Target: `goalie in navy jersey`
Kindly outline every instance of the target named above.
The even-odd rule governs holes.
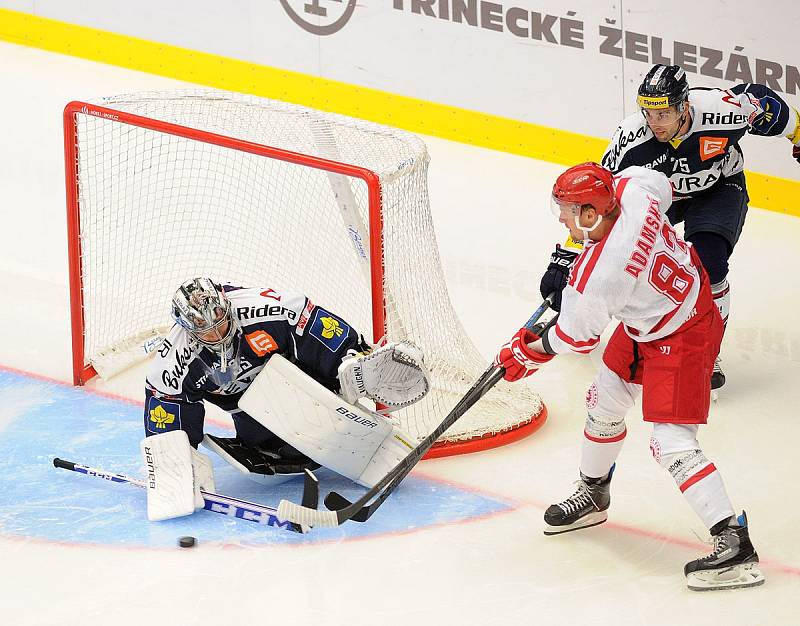
[[[158,350],[146,378],[144,420],[146,438],[140,444],[148,472],[148,518],[154,521],[191,514],[204,503],[199,490],[215,490],[210,458],[196,450],[200,442],[246,475],[266,484],[273,484],[323,465],[363,485],[372,486],[416,445],[395,420],[375,411],[370,401],[392,410],[408,406],[428,393],[429,384],[420,349],[406,341],[373,348],[346,320],[317,305],[303,295],[260,288],[242,288],[219,284],[202,276],[183,283],[172,297],[172,316],[176,322]],[[224,438],[204,433],[205,401],[230,413],[236,437]]]
[[[722,337],[723,323],[710,291],[710,280],[693,246],[680,238],[664,215],[673,204],[669,180],[661,173],[633,165],[616,175],[592,162],[569,168],[555,182],[552,193],[553,209],[574,240],[586,242],[570,272],[557,322],[535,333],[523,328],[500,351],[495,362],[503,367],[505,380],[516,381],[532,374],[559,353],[588,354],[601,344],[601,335],[614,318],[619,322],[603,352],[600,368],[586,396],[587,413],[583,435],[578,490],[571,496],[545,510],[546,534],[554,535],[606,522],[615,463],[627,434],[625,417],[641,394],[643,419],[653,424],[650,448],[655,461],[671,475],[683,496],[714,537],[714,552],[684,565],[689,588],[699,590],[754,586],[765,582],[758,566],[758,556],[750,540],[746,516],[736,514],[719,471],[703,451],[698,440],[699,427],[707,422],[710,402],[710,376]]]
[[[738,141],[747,133],[760,136],[786,136],[792,144],[791,156],[800,162],[800,114],[777,93],[762,84],[738,84],[729,89],[689,88],[684,70],[677,66],[655,65],[646,75],[638,90],[637,102],[640,110],[621,122],[602,158],[601,164],[615,173],[634,165],[660,171],[668,177],[673,188],[675,201],[667,214],[673,225],[683,222],[685,239],[693,244],[710,278],[713,298],[726,324],[730,312],[729,260],[743,229],[749,199],[743,170],[745,161]],[[543,295],[564,284],[566,272],[578,253],[567,246],[556,250],[541,285]],[[712,390],[722,387],[726,380],[717,358],[711,381]]]

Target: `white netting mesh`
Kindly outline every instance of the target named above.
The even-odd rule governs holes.
[[[176,286],[191,276],[205,275],[233,284],[299,291],[348,320],[368,338],[373,338],[368,262],[355,252],[353,229],[368,252],[368,187],[363,180],[209,143],[201,137],[189,139],[85,113],[75,114],[86,359],[105,377],[147,351],[141,346],[170,327],[169,303]],[[487,365],[467,336],[449,302],[431,218],[426,183],[428,156],[424,143],[414,135],[380,125],[259,98],[217,91],[147,92],[98,100],[101,106],[249,142],[363,167],[375,172],[381,181],[386,317],[386,334],[390,339],[409,338],[423,349],[433,380],[433,391],[421,402],[398,413],[410,432],[421,437],[433,430]],[[541,400],[524,386],[501,383],[446,433],[449,441],[465,440],[505,431],[529,421],[541,411]]]

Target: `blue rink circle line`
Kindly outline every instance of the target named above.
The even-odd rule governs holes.
[[[0,535],[68,544],[90,544],[131,548],[174,548],[178,537],[185,535],[197,536],[200,544],[248,545],[305,544],[410,532],[443,525],[476,520],[512,510],[513,506],[498,499],[427,478],[410,476],[370,520],[363,524],[352,522],[333,529],[317,529],[303,535],[202,511],[190,516],[161,522],[147,522],[145,491],[132,485],[117,484],[52,467],[54,457],[138,478],[144,475],[138,447],[143,434],[141,407],[124,399],[107,396],[21,372],[0,368]],[[302,493],[301,479],[268,488],[251,481],[210,453],[215,466],[216,492],[229,496],[275,506],[283,497],[299,503]],[[323,493],[333,489],[352,499],[364,491],[357,485],[325,469],[317,472]],[[221,435],[231,434],[216,427]]]

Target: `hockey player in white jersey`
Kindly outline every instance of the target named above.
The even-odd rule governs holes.
[[[602,165],[616,173],[634,164],[662,172],[669,178],[675,192],[675,201],[667,215],[673,225],[683,222],[685,239],[693,244],[711,280],[711,290],[724,322],[728,320],[730,308],[729,261],[743,228],[749,200],[744,172],[744,158],[739,142],[744,135],[787,137],[791,143],[791,156],[800,162],[800,113],[774,91],[762,84],[737,84],[729,89],[689,88],[684,70],[677,66],[654,65],[639,86],[637,101],[640,110],[623,120],[617,129],[601,161]],[[724,386],[725,378],[718,359],[712,377],[712,389]]]
[[[140,446],[148,471],[148,519],[161,520],[191,514],[204,503],[199,490],[215,490],[210,458],[196,450],[200,442],[247,476],[271,485],[322,465],[369,487],[406,456],[416,442],[393,420],[358,402],[363,398],[393,410],[414,403],[427,393],[429,385],[420,350],[406,341],[372,347],[343,319],[300,294],[218,284],[203,276],[183,283],[172,297],[172,316],[176,322],[158,350],[146,378],[144,417],[145,437]],[[231,439],[204,434],[205,401],[230,413],[237,434]]]
[[[500,351],[495,362],[505,367],[505,379],[513,381],[527,377],[559,353],[587,354],[597,347],[604,329],[614,318],[620,321],[605,349],[599,371],[586,396],[587,411],[581,457],[579,487],[571,497],[545,510],[546,534],[556,534],[604,523],[610,503],[610,483],[626,435],[625,416],[641,393],[644,419],[653,424],[650,446],[655,460],[671,474],[681,492],[715,539],[713,553],[685,565],[689,588],[696,590],[752,586],[765,581],[757,567],[758,557],[750,541],[745,514],[736,515],[718,470],[705,455],[697,439],[699,426],[706,423],[710,400],[710,376],[722,336],[723,322],[712,298],[708,276],[694,248],[678,236],[664,215],[672,203],[672,189],[664,174],[640,167],[628,167],[615,176],[607,169],[591,162],[570,168],[556,179],[552,196],[554,211],[574,239],[585,244],[571,270],[556,324],[544,331],[541,337],[523,328]]]

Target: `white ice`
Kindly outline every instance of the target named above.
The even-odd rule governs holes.
[[[416,473],[486,492],[514,504],[514,510],[479,520],[338,543],[247,548],[203,546],[191,551],[105,548],[52,543],[0,534],[0,618],[3,624],[217,624],[256,623],[315,624],[711,624],[800,625],[800,558],[797,453],[800,425],[793,383],[800,378],[800,332],[795,325],[798,303],[797,263],[800,219],[751,208],[743,236],[731,261],[732,313],[722,355],[728,382],[699,437],[720,470],[736,507],[746,509],[767,582],[758,589],[699,594],[686,590],[682,564],[710,550],[697,537],[706,533],[666,473],[649,457],[649,430],[637,408],[628,418],[629,435],[615,477],[609,523],[589,530],[548,538],[541,533],[545,506],[570,494],[576,473],[584,414],[584,394],[599,357],[560,357],[531,379],[549,407],[549,420],[539,432],[525,441],[489,452],[422,463]],[[61,119],[67,101],[141,90],[185,86],[174,81],[4,43],[0,45],[0,120],[0,267],[2,315],[0,365],[63,381],[71,380]],[[548,188],[560,166],[426,137],[432,156],[430,188],[437,232],[454,305],[487,360],[539,302],[537,283],[552,247],[564,234],[547,209]],[[28,402],[44,401],[18,393],[0,398],[0,429]],[[0,460],[0,471],[13,473],[25,468],[8,467]]]

